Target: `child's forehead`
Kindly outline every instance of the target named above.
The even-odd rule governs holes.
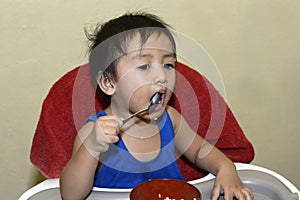
[[[168,59],[175,59],[176,61],[176,56],[174,52],[170,51],[168,51],[160,49],[152,49],[148,48],[150,49],[143,49],[135,51],[130,52],[126,54],[125,53],[125,57],[129,59],[130,60],[134,60],[149,59],[153,59],[157,58],[157,55],[159,58]]]
[[[143,52],[147,52],[155,50],[165,51],[174,53],[174,48],[169,38],[163,33],[158,33],[154,32],[149,36],[145,42],[142,41],[141,37],[138,33],[126,41],[126,54],[140,54]]]

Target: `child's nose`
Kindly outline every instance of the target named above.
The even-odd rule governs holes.
[[[163,65],[164,64],[156,64],[155,69],[156,69],[154,73],[155,73],[154,76],[155,74],[155,79],[154,81],[155,83],[166,84],[167,80],[167,75],[165,70],[166,70]]]

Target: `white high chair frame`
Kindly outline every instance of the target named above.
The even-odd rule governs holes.
[[[45,191],[53,190],[54,191],[50,194],[53,194],[53,196],[44,196],[43,199],[62,199],[60,198],[59,187],[59,179],[58,178],[54,179],[48,179],[40,183],[23,193],[19,200],[26,200],[30,199],[36,195],[36,194],[41,193]],[[300,192],[298,188],[288,180],[281,175],[269,169],[255,165],[239,163],[235,163],[236,168],[238,171],[243,170],[252,170],[266,173],[276,178],[277,179],[288,188],[291,192],[297,194],[299,198],[300,196]],[[129,197],[129,194],[132,189],[124,189],[102,188],[97,188],[93,187],[93,192],[99,193],[97,194],[102,200],[101,195],[103,192],[103,197],[107,197],[107,194],[115,194],[114,199],[118,199],[120,195],[120,199],[124,199],[124,195]],[[208,174],[208,175],[202,178],[196,180],[190,181],[188,182],[193,185],[194,185],[205,182],[211,180],[215,178],[215,176],[211,174]],[[46,194],[49,195],[50,193]]]

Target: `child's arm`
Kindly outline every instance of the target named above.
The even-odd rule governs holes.
[[[60,178],[60,187],[61,195],[63,199],[83,199],[87,197],[91,190],[93,186],[94,177],[99,163],[99,158],[102,153],[107,151],[110,143],[114,143],[118,141],[119,128],[122,122],[117,118],[113,116],[105,116],[100,118],[95,122],[89,122],[82,127],[79,132],[75,139],[74,144],[72,157],[62,172]]]
[[[200,136],[193,131],[178,111],[171,107],[167,107],[169,115],[170,114],[174,128],[175,134],[175,140],[176,148],[179,152],[184,154],[184,156],[198,167],[216,175],[216,178],[214,186],[211,197],[212,200],[218,199],[219,195],[223,193],[226,200],[232,200],[234,196],[239,199],[253,199],[251,191],[243,185],[237,173],[234,165],[231,160],[227,158],[224,154],[212,145],[207,142]]]

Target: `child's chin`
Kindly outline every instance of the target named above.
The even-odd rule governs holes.
[[[149,115],[149,117],[148,115],[149,119],[154,120],[156,120],[162,116],[165,110],[165,109],[163,106],[161,109],[157,110]]]

